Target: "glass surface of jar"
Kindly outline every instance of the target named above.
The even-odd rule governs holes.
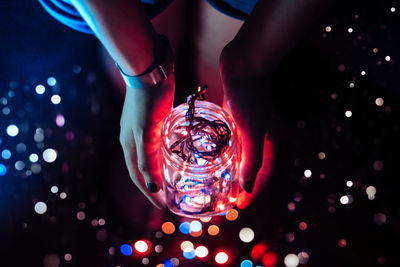
[[[166,200],[168,208],[174,213],[183,216],[197,218],[222,214],[234,206],[239,192],[239,184],[240,144],[235,124],[229,114],[225,112],[222,108],[210,102],[197,100],[196,99],[194,116],[204,118],[210,121],[222,121],[227,125],[231,132],[230,139],[227,145],[217,157],[212,159],[196,158],[194,162],[190,162],[172,152],[171,145],[177,141],[184,139],[187,134],[187,125],[186,114],[188,110],[188,104],[183,104],[173,109],[169,116],[165,120],[162,130],[161,161],[164,180],[164,191],[166,195]],[[214,141],[206,132],[211,129],[205,129],[205,134],[192,135],[193,144],[198,151],[212,151],[216,146]]]

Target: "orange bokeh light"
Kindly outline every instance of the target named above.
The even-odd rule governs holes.
[[[173,223],[171,222],[166,222],[164,223],[163,223],[161,228],[164,233],[166,234],[170,234],[174,233],[175,229],[175,227]]]
[[[192,242],[185,240],[187,241],[183,241],[180,246],[181,250],[184,251],[186,250],[184,249],[190,248],[194,248],[194,246]]]
[[[208,227],[208,231],[209,235],[215,236],[216,235],[219,233],[219,227],[215,225],[212,225]]]
[[[226,217],[226,219],[230,221],[233,221],[237,219],[239,214],[237,210],[235,209],[231,209],[227,212]]]

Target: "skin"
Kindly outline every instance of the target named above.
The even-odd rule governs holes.
[[[274,112],[270,89],[268,85],[268,81],[273,71],[286,54],[295,44],[309,26],[332,4],[333,0],[324,1],[314,0],[259,0],[254,9],[232,41],[225,46],[220,56],[220,70],[224,93],[224,108],[231,113],[237,123],[242,139],[242,157],[239,181],[243,189],[238,198],[237,205],[240,209],[247,207],[261,190],[271,175],[276,144],[278,140],[281,121],[278,114]],[[251,95],[247,92],[251,88]]]
[[[240,183],[243,188],[236,203],[240,209],[247,207],[264,186],[270,175],[273,163],[274,146],[279,124],[279,117],[273,110],[267,81],[275,67],[317,17],[327,9],[333,0],[322,1],[318,0],[259,0],[255,8],[232,41],[227,44],[220,55],[220,70],[224,91],[224,108],[231,113],[237,123],[242,140],[242,154]],[[162,181],[158,152],[160,147],[162,123],[171,110],[174,93],[174,78],[172,74],[167,80],[151,88],[136,89],[127,88],[121,120],[120,140],[131,179],[155,206],[160,207],[165,205],[162,195],[159,191]],[[137,75],[153,69],[159,63],[161,55],[165,52],[150,21],[147,17],[139,0],[72,0],[72,2],[112,57],[127,75]]]

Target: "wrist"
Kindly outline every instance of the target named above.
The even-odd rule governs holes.
[[[126,73],[120,65],[116,63],[117,67],[121,74],[127,87],[140,89],[152,87],[160,83],[174,73],[174,57],[172,49],[169,42],[168,38],[162,35],[158,35],[157,37],[160,43],[161,48],[157,50],[160,52],[151,65],[144,71],[141,74],[133,76]]]

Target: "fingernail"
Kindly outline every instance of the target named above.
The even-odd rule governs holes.
[[[254,186],[254,180],[249,180],[251,181],[246,182],[245,187],[246,188],[244,188],[247,193],[252,193]]]
[[[149,192],[151,193],[155,193],[157,190],[157,185],[155,183],[147,182],[147,187]]]

